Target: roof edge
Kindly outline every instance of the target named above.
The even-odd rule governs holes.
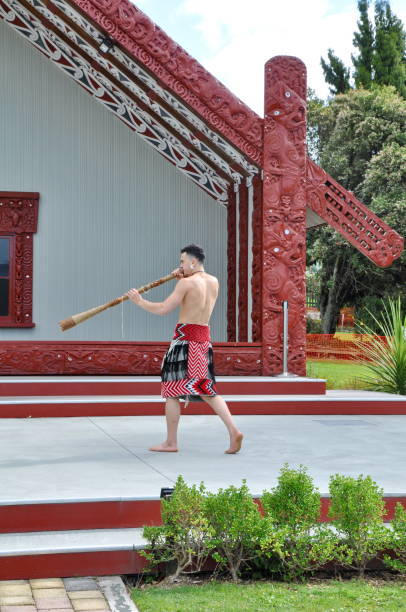
[[[79,9],[91,19],[111,38],[155,75],[163,84],[186,103],[258,165],[261,165],[262,149],[263,119],[258,115],[229,90],[137,7],[128,0],[68,0],[71,4]]]

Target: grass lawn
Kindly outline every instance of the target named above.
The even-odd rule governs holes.
[[[368,389],[367,385],[361,381],[359,377],[368,373],[368,368],[365,366],[353,361],[315,360],[307,360],[306,364],[307,376],[318,378],[322,378],[327,380],[327,389]]]
[[[238,612],[243,611],[262,612],[267,610],[288,612],[298,610],[305,612],[331,612],[354,611],[371,612],[375,611],[386,612],[393,612],[406,609],[406,582],[362,581],[355,580],[339,581],[316,581],[305,584],[287,584],[276,582],[259,582],[235,585],[231,583],[219,582],[206,583],[201,585],[177,586],[169,588],[149,587],[132,590],[133,600],[141,612]]]

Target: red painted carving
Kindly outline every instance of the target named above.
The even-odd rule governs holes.
[[[32,286],[33,264],[33,233],[37,231],[37,226],[39,199],[39,193],[9,192],[0,192],[0,235],[6,235],[10,237],[13,245],[11,262],[10,289],[10,316],[0,318],[0,327],[33,327],[32,316]]]
[[[236,195],[232,184],[228,190],[227,228],[227,338],[228,342],[236,342],[236,286],[237,282],[236,265]]]
[[[238,338],[239,342],[248,342],[248,190],[244,182],[239,187],[239,268],[239,285],[238,308]]]
[[[207,123],[220,132],[257,164],[261,164],[262,146],[262,119],[226,88],[132,3],[128,0],[73,0],[71,1],[96,23],[116,42],[151,71],[167,87],[204,118]]]
[[[27,233],[35,233],[37,229],[38,209],[39,193],[7,192],[0,191],[0,232],[5,233],[12,233],[16,234]]]
[[[345,189],[323,170],[312,161],[308,159],[307,170],[307,203],[311,209],[341,234],[362,253],[374,262],[377,266],[386,267],[402,254],[404,246],[404,239],[379,218],[355,197],[354,194]]]
[[[265,96],[263,208],[262,227],[263,271],[262,320],[263,359],[262,374],[267,375],[280,373],[282,369],[282,302],[287,300],[289,304],[289,371],[305,376],[305,220],[306,196],[305,188],[306,170],[305,138],[306,134],[306,73],[304,64],[297,58],[279,56],[266,63],[265,70]]]
[[[113,375],[117,374],[140,375],[159,375],[162,358],[168,347],[168,343],[148,342],[54,342],[50,341],[36,342],[6,342],[0,342],[0,375]],[[261,348],[259,344],[238,344],[214,343],[214,362],[217,375],[261,375]]]
[[[255,342],[260,342],[262,338],[262,243],[262,192],[263,188],[262,184],[262,180],[259,176],[255,176],[252,183],[253,195],[252,230],[253,239],[252,250],[252,275],[251,279],[252,301],[252,311],[251,315],[252,321],[252,340]]]

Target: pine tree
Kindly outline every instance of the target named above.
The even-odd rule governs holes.
[[[377,0],[375,4],[375,47],[373,57],[374,83],[382,85],[393,85],[402,96],[406,99],[406,81],[405,32],[401,20],[394,15],[392,11],[388,0]]]
[[[342,60],[335,55],[332,49],[328,49],[328,63],[321,57],[321,64],[325,77],[326,82],[330,85],[330,93],[334,95],[345,92],[350,89],[350,70],[345,65]]]
[[[374,47],[374,34],[373,27],[368,15],[369,0],[358,0],[358,8],[360,15],[360,19],[357,23],[359,32],[355,32],[353,40],[354,47],[358,48],[359,56],[351,56],[354,68],[354,78],[356,88],[364,87],[366,89],[370,89],[373,77],[372,72],[372,67]]]

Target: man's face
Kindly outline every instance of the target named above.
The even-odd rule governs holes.
[[[192,274],[193,270],[192,266],[194,263],[195,258],[192,257],[186,253],[181,253],[180,262],[180,268],[183,272],[184,276],[188,276]]]

